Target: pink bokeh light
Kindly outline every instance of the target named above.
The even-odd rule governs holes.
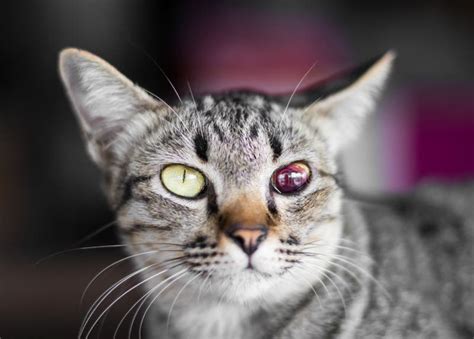
[[[287,13],[273,12],[264,13],[229,10],[224,8],[217,13],[202,13],[193,17],[191,22],[182,30],[181,49],[184,72],[191,82],[193,89],[199,92],[216,91],[239,88],[259,89],[269,93],[282,92],[291,92],[307,70],[316,62],[315,67],[305,80],[306,85],[339,69],[349,59],[350,54],[342,36],[334,26],[323,20],[315,20],[314,16],[306,18],[300,14],[292,15]],[[222,27],[218,30],[213,30],[212,27]]]

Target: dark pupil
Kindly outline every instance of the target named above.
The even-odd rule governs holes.
[[[292,164],[288,166],[276,171],[274,178],[274,182],[276,187],[280,192],[285,193],[293,192],[297,190],[303,186],[308,180],[308,173],[306,169],[296,164]]]

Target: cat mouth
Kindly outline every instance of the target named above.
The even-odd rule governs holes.
[[[253,267],[248,267],[243,271],[259,278],[269,278],[274,277],[274,275],[270,273],[260,271],[257,269]]]
[[[249,257],[248,259],[247,268],[246,266],[245,270],[255,270],[254,266],[253,266],[251,261],[251,257]]]

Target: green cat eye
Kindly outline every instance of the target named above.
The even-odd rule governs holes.
[[[161,181],[165,188],[172,193],[178,196],[188,198],[194,198],[204,191],[206,184],[206,180],[204,175],[196,169],[180,164],[173,164],[165,167],[161,172]]]

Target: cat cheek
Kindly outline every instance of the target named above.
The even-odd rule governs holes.
[[[262,243],[255,253],[251,256],[251,264],[257,271],[262,273],[273,274],[277,273],[281,271],[281,262],[277,253],[277,245],[280,243],[274,239],[271,238],[266,241]]]

